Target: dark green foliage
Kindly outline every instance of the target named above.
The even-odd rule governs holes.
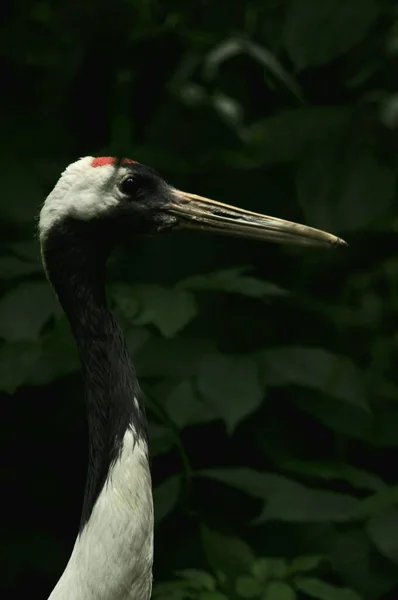
[[[242,3],[133,1],[103,2],[26,1],[9,3],[7,23],[2,26],[1,162],[0,325],[0,385],[5,443],[4,496],[9,503],[3,561],[7,597],[46,596],[65,566],[76,533],[86,471],[86,430],[78,357],[69,328],[42,273],[36,230],[38,209],[66,164],[85,154],[127,156],[154,166],[175,186],[246,208],[324,228],[348,240],[349,249],[330,251],[288,248],[195,234],[136,241],[113,256],[109,266],[109,300],[123,329],[147,398],[157,525],[154,598],[161,600],[233,600],[241,598],[268,600],[380,600],[398,586],[398,199],[398,14],[395,0],[254,0]]]

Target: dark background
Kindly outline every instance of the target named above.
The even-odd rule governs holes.
[[[296,220],[334,232],[350,242],[347,250],[299,249],[193,234],[138,241],[114,255],[109,266],[109,297],[125,330],[148,402],[156,515],[155,597],[165,600],[219,600],[235,598],[349,600],[390,598],[398,581],[398,333],[397,167],[398,159],[398,10],[394,0],[253,0],[249,2],[57,1],[15,0],[1,7],[6,17],[1,27],[0,256],[0,384],[2,405],[4,534],[2,546],[3,584],[8,597],[47,597],[67,562],[77,532],[86,472],[87,436],[81,380],[73,341],[42,272],[36,232],[38,209],[66,165],[82,155],[125,155],[153,166],[178,187],[252,210]]]

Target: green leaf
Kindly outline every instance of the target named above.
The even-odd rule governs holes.
[[[344,107],[303,107],[295,109],[283,110],[274,115],[261,120],[248,127],[244,133],[245,147],[245,161],[251,161],[252,166],[270,165],[295,161],[319,146],[326,139],[328,143],[335,138],[339,139],[349,121],[350,112]]]
[[[290,522],[343,522],[353,520],[360,506],[360,502],[348,495],[320,490],[313,490],[285,477],[273,474],[263,473],[241,468],[233,469],[215,469],[199,471],[198,475],[209,477],[233,486],[255,496],[267,500],[264,510],[255,522],[259,524],[271,520],[280,520]]]
[[[244,491],[256,497],[267,499],[273,495],[280,493],[291,494],[293,495],[301,490],[301,485],[283,476],[255,471],[247,468],[226,468],[224,469],[208,469],[199,471],[197,475],[211,478]]]
[[[270,499],[266,504],[262,513],[256,520],[256,524],[260,524],[272,520],[286,521],[295,523],[304,522],[345,522],[355,520],[355,511],[358,505],[359,501],[352,497],[344,494],[328,491],[308,489],[303,486],[298,493],[294,494],[294,502],[291,497],[284,494],[277,494]]]
[[[255,298],[262,298],[286,295],[288,292],[273,283],[246,275],[244,274],[249,268],[242,268],[228,269],[201,275],[195,275],[187,278],[179,282],[178,286],[185,289],[200,290],[209,290],[240,294]]]
[[[132,356],[133,355],[136,354],[149,340],[151,338],[151,334],[147,328],[138,326],[136,327],[130,327],[125,334],[128,350]]]
[[[208,403],[226,423],[228,432],[232,433],[237,424],[245,417],[255,411],[262,402],[264,392],[260,382],[256,363],[247,357],[228,356],[219,354],[213,354],[205,357],[202,362],[197,380],[198,389]]]
[[[297,172],[296,184],[299,203],[304,213],[307,222],[316,227],[334,231],[356,231],[368,228],[389,210],[395,196],[396,175],[393,170],[379,161],[367,148],[365,141],[357,140],[344,140],[345,146],[329,145],[325,148],[320,148],[302,161]]]
[[[239,576],[236,581],[236,591],[238,595],[242,598],[254,598],[260,595],[264,588],[260,582],[254,578],[246,575]]]
[[[370,520],[367,525],[367,533],[380,552],[382,554],[396,564],[398,564],[398,509],[391,509],[378,515],[377,515]]]
[[[175,507],[178,501],[181,487],[181,475],[174,475],[163,482],[154,488],[154,492],[155,522],[158,523],[166,517]]]
[[[159,598],[162,600],[197,600],[197,592],[189,589],[186,581],[176,580],[171,581],[167,581],[155,584],[153,588],[153,598]]]
[[[293,78],[284,68],[274,53],[264,47],[254,43],[242,37],[227,38],[217,45],[209,52],[205,60],[203,69],[205,77],[213,79],[218,75],[220,67],[228,60],[234,57],[245,53],[275,75],[281,81],[302,101],[302,96],[299,87]]]
[[[10,243],[6,246],[9,251],[13,253],[16,257],[24,261],[30,262],[35,264],[42,269],[42,264],[40,258],[40,245],[38,239],[33,241],[22,241]]]
[[[207,354],[214,351],[214,344],[211,340],[205,339],[198,339],[182,336],[172,339],[154,337],[140,349],[135,358],[135,364],[140,377],[159,377],[185,379],[199,373],[202,358]]]
[[[57,303],[55,296],[50,286],[45,282],[36,283],[22,284],[5,294],[0,300],[0,336],[8,341],[31,340],[36,340],[43,326],[52,316],[60,314],[60,308]]]
[[[41,351],[39,356],[28,377],[27,382],[34,385],[44,385],[66,375],[79,371],[80,367],[80,362],[76,346],[67,320],[64,316],[63,318],[57,319],[52,328],[42,336],[41,343]]]
[[[42,268],[40,264],[32,262],[25,261],[13,256],[4,256],[0,258],[0,279],[11,279],[38,273],[42,273]]]
[[[371,441],[373,444],[374,436],[373,432],[378,429],[378,415],[373,414],[350,404],[341,402],[337,411],[336,408],[336,400],[332,397],[323,396],[321,403],[319,394],[306,394],[305,392],[291,395],[291,401],[302,411],[304,411],[333,431],[339,434],[364,441]],[[398,413],[396,420],[398,423]]]
[[[267,581],[270,576],[270,563],[268,558],[259,558],[261,559],[256,559],[252,566],[252,572],[254,576],[258,580],[263,583]]]
[[[293,573],[306,572],[316,570],[326,559],[322,556],[300,556],[293,559],[290,566],[290,572]]]
[[[287,583],[274,581],[274,582],[269,583],[263,596],[262,595],[262,600],[296,600],[296,593],[294,589],[289,585]]]
[[[374,0],[351,0],[347,3],[340,0],[324,0],[320,3],[316,0],[291,0],[283,33],[286,49],[296,66],[300,69],[310,66],[320,65],[341,56],[361,41],[368,31],[378,15],[378,6]]]
[[[224,594],[223,593],[214,591],[210,592],[206,591],[208,592],[201,592],[198,598],[198,600],[229,600],[229,598]]]
[[[281,465],[283,469],[302,475],[312,477],[328,480],[339,480],[344,481],[356,488],[374,491],[378,491],[384,488],[386,484],[381,479],[375,475],[354,467],[348,464],[342,463],[310,461],[290,460],[283,461]]]
[[[110,294],[116,306],[116,309],[121,311],[122,314],[127,321],[131,323],[135,323],[135,321],[138,317],[140,312],[140,306],[138,298],[133,293],[132,288],[122,285],[118,285],[110,288]]]
[[[167,396],[165,400],[165,408],[169,416],[178,427],[182,428],[189,425],[207,422],[218,419],[217,413],[200,399],[195,391],[191,381],[185,380],[176,385]]]
[[[151,456],[156,456],[164,453],[169,451],[173,447],[174,443],[174,439],[172,434],[169,428],[159,424],[150,421],[148,424],[149,437],[150,443],[150,452]]]
[[[14,156],[11,148],[6,148],[7,144],[3,143],[2,150],[0,148],[0,158],[2,166],[0,215],[0,219],[2,223],[23,224],[28,226],[30,231],[32,231],[32,226],[35,221],[38,210],[43,200],[43,189],[39,180],[37,165],[33,153],[24,166],[24,173],[21,177],[20,154],[21,149],[16,146],[16,155]],[[26,55],[27,50],[26,45],[24,49]],[[18,134],[15,139],[18,140]]]
[[[339,400],[356,406],[369,411],[364,384],[365,378],[361,372],[348,358],[335,355],[322,349],[301,347],[283,347],[266,351],[261,354],[265,371],[265,379],[269,385],[281,386],[294,384],[308,387],[322,392]]]
[[[360,596],[355,591],[345,588],[341,588],[333,586],[321,580],[314,578],[306,578],[296,577],[294,581],[295,586],[302,592],[313,598],[320,600],[361,600]]]
[[[382,557],[378,556],[363,527],[360,525],[355,528],[347,528],[343,531],[335,531],[329,538],[327,545],[329,557],[335,571],[340,577],[341,581],[349,582],[364,598],[377,600],[383,597],[398,582],[398,575],[396,567],[387,563]],[[383,562],[382,570],[378,565]]]
[[[245,40],[245,45],[248,55],[272,73],[302,102],[304,101],[301,90],[297,82],[289,71],[286,70],[278,59],[275,53],[272,52],[265,47],[254,43],[251,41]],[[272,26],[270,21],[268,19],[268,26],[275,30]]]
[[[202,527],[201,532],[201,538],[204,551],[208,563],[214,572],[220,572],[233,580],[241,574],[245,574],[249,572],[251,566],[255,559],[254,555],[251,549],[243,540],[233,537],[227,536],[211,530],[206,527]]]
[[[364,519],[378,515],[389,509],[398,505],[398,485],[392,485],[394,486],[389,486],[383,489],[369,497],[361,501],[357,508],[357,518]]]
[[[112,296],[117,306],[132,323],[139,325],[154,324],[165,337],[172,337],[192,320],[197,315],[197,309],[194,297],[191,293],[185,290],[147,284],[149,285],[121,286],[123,285],[114,286],[112,290]]]
[[[186,581],[189,585],[189,587],[200,590],[214,591],[216,587],[216,581],[213,576],[208,573],[208,572],[196,569],[184,569],[176,572],[177,575]]]
[[[15,342],[5,343],[0,346],[0,390],[7,392],[11,394],[20,386],[24,384],[40,355],[41,348],[40,343],[23,341],[25,342]]]
[[[267,558],[261,558],[256,560],[252,567],[252,572],[256,579],[257,579],[263,583],[270,579],[282,579],[286,578],[289,573],[288,565],[286,560],[282,558],[269,557]]]

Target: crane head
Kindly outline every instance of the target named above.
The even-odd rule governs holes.
[[[79,223],[90,223],[102,231],[112,231],[114,240],[133,234],[142,234],[181,229],[194,229],[261,240],[316,246],[346,245],[342,239],[320,230],[277,218],[252,212],[174,188],[152,169],[129,159],[118,161],[111,157],[85,157],[68,166],[47,198],[40,213],[39,231],[42,242],[55,227],[64,221]]]

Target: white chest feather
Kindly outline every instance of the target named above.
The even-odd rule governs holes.
[[[128,430],[123,438],[123,447],[120,457],[111,469],[110,474],[94,507],[88,522],[77,539],[69,562],[60,580],[48,600],[148,600],[151,594],[152,580],[153,545],[153,507],[151,479],[147,457],[147,449],[144,441],[135,441],[134,431]]]

